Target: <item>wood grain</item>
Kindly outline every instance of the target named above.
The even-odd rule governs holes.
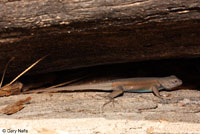
[[[35,68],[29,73],[41,73],[68,69],[107,64],[130,62],[149,60],[177,58],[192,58],[200,56],[200,37],[199,23],[200,15],[200,2],[196,0],[170,0],[166,1],[158,0],[128,0],[118,1],[108,0],[104,1],[96,0],[86,0],[82,1],[70,0],[29,0],[10,1],[4,0],[0,2],[0,64],[4,65],[11,56],[17,57],[10,67],[8,74],[13,75],[17,74],[36,60],[45,55],[50,54],[50,56],[41,64]],[[0,73],[3,69],[3,66],[0,66]]]

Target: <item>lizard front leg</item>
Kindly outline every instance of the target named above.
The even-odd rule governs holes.
[[[152,86],[151,89],[156,96],[160,98],[162,98],[162,97],[159,92],[158,88],[156,86]]]

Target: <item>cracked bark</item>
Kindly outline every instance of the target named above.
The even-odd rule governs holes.
[[[200,57],[199,35],[200,3],[198,0],[170,0],[166,1],[156,0],[132,0],[116,1],[108,0],[104,1],[94,0],[77,1],[73,0],[35,0],[27,1],[3,0],[0,4],[0,64],[1,62],[0,71],[2,72],[4,65],[10,57],[15,56],[16,60],[11,65],[8,73],[15,75],[20,72],[27,66],[43,56],[49,54],[49,57],[37,66],[31,73],[57,71],[67,69],[106,64],[129,62],[149,60],[173,58],[183,58]]]

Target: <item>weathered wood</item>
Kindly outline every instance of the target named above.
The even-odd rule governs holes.
[[[4,65],[12,55],[17,58],[11,65],[9,72],[15,74],[23,70],[27,66],[43,56],[49,54],[49,57],[37,66],[33,71],[46,72],[97,65],[105,64],[140,61],[140,60],[192,57],[200,57],[200,28],[200,12],[200,2],[197,0],[170,0],[166,1],[158,0],[125,0],[121,1],[105,0],[107,1],[93,0],[78,1],[76,0],[35,0],[4,0],[0,2],[0,71],[2,72]]]

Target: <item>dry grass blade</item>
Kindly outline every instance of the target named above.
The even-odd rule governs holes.
[[[29,103],[31,99],[31,97],[26,97],[28,98],[24,99],[18,101],[13,104],[11,104],[0,110],[1,113],[9,115],[13,114],[19,111],[24,108],[24,104],[27,103]]]
[[[42,89],[32,90],[24,92],[22,92],[26,94],[33,93],[40,93],[45,92],[43,93],[47,92],[45,93],[54,92],[55,89],[55,92],[60,92],[56,90],[58,86],[59,87],[64,86],[71,84],[80,80],[87,77],[89,75],[87,75],[76,79],[75,79],[62,83],[48,87],[49,88]]]
[[[1,80],[0,87],[1,89],[5,75],[7,69],[10,62],[16,58],[14,57],[12,57],[8,62],[6,65],[4,70],[3,73]]]
[[[68,81],[55,85],[48,87],[48,89],[51,88],[55,88],[60,87],[65,85],[69,85],[70,84],[78,81],[84,79],[82,78],[86,78],[88,75],[84,76]]]
[[[45,56],[41,58],[34,63],[26,69],[16,77],[8,84],[5,86],[8,86],[12,84],[20,77],[28,71],[38,63],[42,60],[48,56]]]

